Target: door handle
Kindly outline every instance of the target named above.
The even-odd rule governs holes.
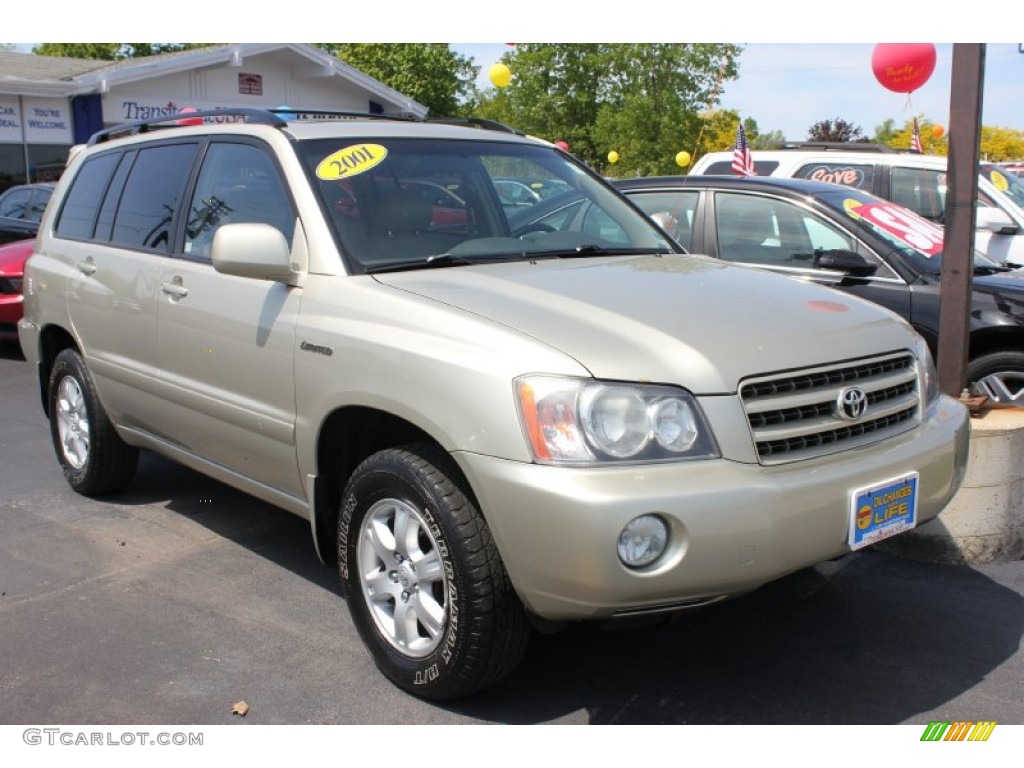
[[[176,276],[170,281],[161,282],[161,290],[165,293],[176,298],[181,298],[188,295],[188,290],[183,284],[182,277]]]
[[[98,269],[91,256],[85,259],[85,260],[78,262],[77,267],[80,272],[87,276],[93,275]]]

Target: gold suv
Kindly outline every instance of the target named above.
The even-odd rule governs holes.
[[[72,159],[42,222],[36,251],[27,264],[21,345],[37,371],[57,458],[71,487],[88,496],[113,493],[131,482],[139,449],[153,450],[309,520],[318,554],[339,568],[353,622],[385,676],[417,696],[440,699],[466,695],[496,682],[512,670],[524,651],[532,624],[664,613],[709,604],[911,528],[937,515],[958,488],[967,454],[967,410],[938,392],[928,348],[907,324],[883,309],[829,289],[686,254],[606,182],[559,148],[493,124],[456,125],[348,114],[325,120],[240,109],[227,124],[224,112],[194,114],[209,123],[182,126],[167,118],[103,131]],[[496,180],[525,177],[557,192],[517,206],[504,205]]]

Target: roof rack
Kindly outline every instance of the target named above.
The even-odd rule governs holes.
[[[239,116],[244,117],[246,123],[262,124],[280,128],[286,127],[287,123],[279,117],[267,110],[247,108],[229,108],[223,109],[179,112],[168,115],[123,123],[97,132],[90,137],[87,146],[93,146],[123,135],[134,135],[148,132],[155,127],[168,127],[160,125],[168,123],[180,124],[180,121],[211,117]]]
[[[417,121],[416,117],[404,114],[400,115],[392,115],[381,113],[373,113],[353,111],[322,109],[304,109],[285,107],[263,110],[275,115],[308,115],[316,117],[333,117],[404,121]]]
[[[422,120],[412,115],[392,115],[351,111],[278,107],[273,109],[235,108],[178,112],[153,118],[127,122],[97,132],[90,137],[87,146],[93,146],[121,136],[148,132],[155,128],[166,128],[199,118],[221,118],[231,116],[242,117],[246,123],[267,125],[277,128],[285,128],[288,124],[283,116],[307,115],[317,117],[402,121],[406,122]],[[455,125],[465,125],[519,135],[526,135],[518,130],[496,121],[473,117],[464,118],[438,117],[426,121]]]
[[[828,151],[888,153],[898,153],[902,151],[883,144],[860,142],[837,142],[812,141],[808,142],[786,143],[778,149],[785,150],[805,150]]]

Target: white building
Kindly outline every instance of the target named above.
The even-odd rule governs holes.
[[[427,108],[310,44],[243,44],[225,45],[111,62],[98,60],[39,56],[25,53],[0,52],[0,191],[14,184],[57,179],[72,145],[84,142],[97,130],[124,122],[173,114],[185,108],[210,109],[237,107],[288,107],[298,110],[337,110],[425,117]]]

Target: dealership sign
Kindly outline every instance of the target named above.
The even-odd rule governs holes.
[[[205,103],[197,101],[186,103],[179,103],[172,99],[167,100],[150,97],[138,97],[122,96],[116,99],[104,100],[104,120],[106,124],[142,120],[149,120],[172,116],[187,108],[194,110],[219,110],[230,108],[223,105]],[[245,118],[237,115],[226,115],[222,117],[206,118],[204,122],[215,123],[225,123],[244,122]]]
[[[67,145],[73,143],[70,105],[68,99],[37,98],[6,96],[0,98],[0,143],[62,144]]]

